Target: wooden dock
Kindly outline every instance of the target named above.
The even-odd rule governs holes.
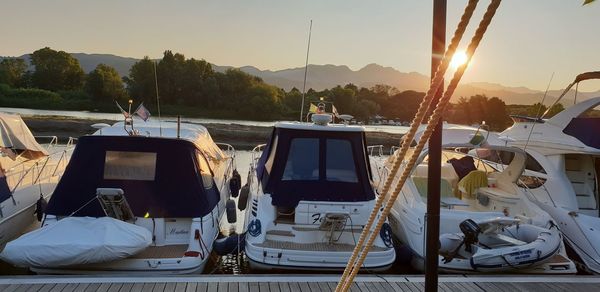
[[[93,276],[6,276],[0,277],[0,291],[49,291],[53,292],[94,291],[118,292],[123,291],[172,291],[189,292],[193,291],[210,292],[292,292],[305,291],[309,292],[334,291],[339,275],[198,275],[197,276],[153,277]],[[466,292],[489,291],[509,291],[513,292],[528,291],[541,291],[545,292],[560,291],[600,291],[600,277],[596,276],[514,276],[440,276],[439,291],[457,291]],[[424,290],[424,276],[407,276],[387,275],[383,276],[365,275],[357,278],[350,291],[363,292],[400,291],[412,291],[416,292]]]

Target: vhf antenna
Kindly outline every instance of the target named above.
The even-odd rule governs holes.
[[[154,66],[154,72],[155,82],[156,96],[157,106],[159,125],[159,136],[162,137],[162,127],[161,118],[160,103],[158,86],[157,77],[157,71],[156,60],[153,62]]]
[[[307,76],[308,62],[310,47],[311,36],[312,28],[312,20],[310,20],[309,34],[308,41],[307,52],[306,57],[305,68],[303,85],[302,98],[301,110],[300,117],[300,122],[302,122],[304,105],[305,103],[306,82]]]

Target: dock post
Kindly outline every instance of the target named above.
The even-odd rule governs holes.
[[[428,180],[426,224],[425,278],[425,291],[429,292],[438,290],[438,264],[439,242],[440,206],[441,155],[442,131],[442,120],[440,120],[436,126],[434,131],[429,141]],[[445,51],[446,25],[446,20],[447,0],[433,0],[433,17],[432,40],[431,75],[432,79],[434,75]],[[442,95],[444,86],[442,85],[438,90],[432,101],[430,109],[435,108]]]

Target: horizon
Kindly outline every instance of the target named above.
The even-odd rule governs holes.
[[[243,2],[218,3],[211,1],[200,3],[186,1],[174,3],[129,1],[124,4],[115,0],[96,3],[61,0],[50,2],[24,1],[9,1],[0,13],[0,33],[8,39],[0,54],[17,57],[47,46],[57,50],[90,54],[107,54],[138,59],[147,56],[153,59],[161,58],[164,50],[182,53],[188,58],[204,59],[216,65],[239,67],[250,66],[263,70],[274,71],[304,67],[309,20],[314,19],[309,64],[346,66],[355,72],[372,63],[407,73],[414,72],[429,76],[431,36],[431,2],[399,3],[388,1],[381,3],[343,2],[318,3],[312,2],[288,3],[266,0],[254,5]],[[600,63],[595,53],[600,46],[600,40],[591,36],[598,35],[600,26],[600,3],[582,6],[580,1],[514,1],[505,1],[464,77],[464,83],[484,82],[544,91],[553,72],[555,77],[549,87],[553,90],[563,88],[582,72],[600,70]],[[466,0],[448,2],[447,40],[449,42]],[[467,42],[482,14],[486,3],[480,4],[462,41],[461,48]],[[588,92],[600,90],[600,81],[590,81],[580,85],[580,90]],[[32,24],[22,25],[23,15],[32,19]],[[78,10],[78,15],[64,15],[65,10]]]

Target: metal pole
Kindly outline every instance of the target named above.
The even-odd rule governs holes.
[[[307,76],[308,62],[310,47],[311,36],[312,28],[312,19],[310,22],[309,33],[307,50],[305,66],[304,78],[302,96],[302,100],[300,118],[300,122],[302,122],[303,116],[303,112],[305,100],[305,92],[306,82]]]
[[[429,140],[428,177],[428,182],[426,224],[426,241],[425,264],[425,292],[437,291],[438,285],[438,265],[439,243],[440,206],[441,155],[442,122],[441,119]],[[433,77],[445,51],[446,25],[446,16],[447,0],[433,0],[433,18],[432,43],[431,77]],[[437,104],[443,93],[443,87],[442,85],[432,100],[432,108]]]

